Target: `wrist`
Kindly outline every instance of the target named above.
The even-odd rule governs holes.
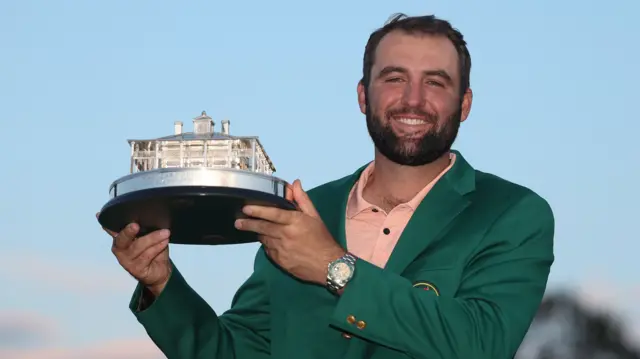
[[[164,280],[157,283],[152,284],[148,285],[145,285],[145,287],[149,293],[155,297],[157,297],[163,292],[167,285],[170,279],[171,275],[171,271],[170,271],[167,276]]]

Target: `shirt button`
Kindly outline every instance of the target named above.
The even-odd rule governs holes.
[[[384,228],[383,231],[384,234],[386,235],[390,234],[390,232],[389,228]]]

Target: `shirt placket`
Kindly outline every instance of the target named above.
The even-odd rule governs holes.
[[[372,256],[372,263],[383,268],[388,260],[397,241],[398,235],[397,231],[401,224],[403,216],[407,215],[405,207],[395,207],[390,213],[386,215],[384,220],[378,231]]]

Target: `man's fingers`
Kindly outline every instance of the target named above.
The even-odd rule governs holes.
[[[167,238],[148,247],[135,259],[136,265],[143,268],[148,267],[153,260],[165,250],[167,249],[169,243],[169,239]]]
[[[131,223],[124,229],[114,237],[114,241],[113,246],[117,249],[122,250],[127,248],[131,245],[135,238],[139,230],[139,226],[135,223]]]
[[[253,218],[257,218],[276,223],[283,224],[288,224],[292,223],[295,217],[298,213],[296,211],[288,210],[284,210],[279,208],[266,206],[257,206],[249,205],[244,207],[243,208],[243,213]]]
[[[235,221],[235,225],[238,230],[254,232],[258,234],[270,237],[280,238],[280,232],[282,225],[277,224],[269,222],[264,220],[246,219],[240,219]]]
[[[301,211],[306,214],[313,217],[320,217],[313,203],[306,193],[302,188],[301,181],[298,179],[294,181],[293,188],[293,196],[295,201],[298,205]]]
[[[129,249],[128,256],[133,260],[135,260],[150,248],[164,241],[168,240],[170,235],[170,231],[166,229],[157,230],[135,240]]]
[[[293,195],[293,189],[292,185],[288,184],[287,183],[285,190],[285,199],[289,200],[287,201],[292,201],[294,200]]]

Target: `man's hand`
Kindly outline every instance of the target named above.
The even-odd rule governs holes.
[[[109,235],[113,237],[112,250],[120,265],[149,290],[156,297],[161,293],[169,279],[171,272],[171,267],[169,259],[169,251],[168,246],[170,234],[168,230],[161,230],[150,233],[140,238],[135,238],[139,230],[139,225],[132,223],[119,233],[117,233],[104,229]]]
[[[302,188],[300,181],[296,180],[293,184],[292,193],[292,198],[298,205],[300,210],[286,210],[262,206],[245,206],[242,211],[248,216],[253,218],[236,220],[236,229],[255,232],[259,234],[267,255],[281,267],[292,275],[302,280],[322,285],[326,284],[328,265],[331,261],[338,259],[346,252],[334,239],[330,234],[315,208],[312,202]]]

